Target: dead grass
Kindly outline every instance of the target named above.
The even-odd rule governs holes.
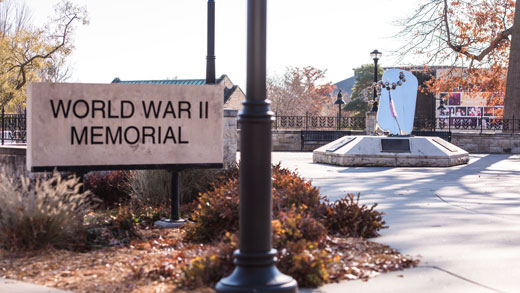
[[[144,230],[139,230],[143,238],[125,246],[110,247],[86,252],[76,252],[65,250],[47,249],[34,252],[18,252],[14,253],[0,250],[0,275],[7,278],[78,292],[215,292],[210,288],[204,288],[193,291],[188,291],[177,288],[175,281],[181,273],[180,269],[196,256],[201,255],[207,250],[211,249],[211,245],[187,244],[182,241],[184,231],[180,230]],[[339,260],[335,265],[335,274],[330,276],[332,280],[353,279],[367,279],[383,272],[401,269],[417,265],[418,261],[404,256],[387,246],[359,238],[334,238],[329,240],[329,252],[337,255]]]

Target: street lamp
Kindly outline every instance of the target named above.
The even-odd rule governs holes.
[[[338,105],[338,118],[337,129],[340,130],[341,126],[341,111],[342,105],[346,104],[345,103],[342,97],[342,94],[341,89],[338,93],[336,101],[333,103]]]
[[[446,110],[444,99],[440,98],[439,101],[440,99],[440,104],[438,108],[437,106],[437,110]]]
[[[380,53],[377,49],[370,53],[371,58],[374,60],[374,83],[377,83],[378,79],[378,72],[377,67],[378,61],[381,57],[382,55],[381,51]],[[373,92],[373,97],[374,101],[373,106],[371,110],[373,112],[377,112],[378,109],[377,94],[375,86]]]
[[[239,249],[234,253],[236,267],[231,275],[220,280],[216,286],[216,292],[221,293],[256,292],[298,293],[297,282],[289,276],[282,274],[276,267],[277,252],[272,247],[272,178],[271,161],[273,113],[270,109],[270,102],[266,98],[266,24],[267,0],[247,0],[247,62],[246,97],[239,118],[241,128],[240,139],[240,149],[241,153],[239,181],[240,204],[239,231]]]

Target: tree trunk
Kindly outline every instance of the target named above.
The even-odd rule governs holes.
[[[515,10],[514,23],[512,31],[509,62],[506,88],[506,92],[504,104],[504,119],[511,119],[515,116],[515,119],[520,119],[520,4],[515,4]]]

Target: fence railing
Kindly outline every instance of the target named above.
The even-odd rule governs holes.
[[[338,129],[361,130],[365,130],[365,117],[341,117],[341,119],[337,116],[314,116],[310,115],[300,116],[281,116],[275,115],[275,121],[273,125],[273,129],[303,129],[307,130],[314,129]]]
[[[6,114],[4,109],[2,106],[1,115],[1,127],[0,140],[2,145],[6,144],[21,143],[26,143],[26,114]]]
[[[451,118],[422,119],[417,117],[414,121],[414,130],[446,131],[459,132],[498,133],[506,133],[510,134],[515,133],[520,133],[520,119],[507,119],[492,117],[449,117]]]
[[[482,117],[455,117],[437,118],[433,119],[429,118],[415,118],[414,123],[414,130],[419,131],[442,131],[463,132],[496,133],[520,133],[520,119],[508,119],[480,116]],[[275,120],[272,128],[282,130],[282,129],[313,130],[311,129],[335,130],[339,129],[346,130],[365,130],[365,117],[342,117],[338,120],[338,116],[313,116],[309,115],[301,116],[275,115]],[[338,121],[340,121],[340,126],[338,129]]]

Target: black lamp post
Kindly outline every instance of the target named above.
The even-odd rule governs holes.
[[[446,110],[444,99],[440,98],[439,101],[440,99],[440,104],[438,108],[437,106],[437,110]]]
[[[381,57],[382,55],[381,51],[380,53],[377,49],[370,53],[371,58],[374,60],[374,83],[377,83],[378,79],[378,69],[377,67],[378,61]],[[378,108],[377,95],[376,89],[374,86],[373,97],[374,101],[373,106],[371,110],[373,112],[377,112]]]
[[[269,106],[270,102],[266,98],[266,20],[267,0],[248,0],[247,15],[247,88],[246,99],[239,117],[241,128],[240,148],[241,152],[239,182],[240,204],[239,231],[240,238],[239,249],[234,253],[236,267],[231,275],[220,280],[216,286],[216,292],[257,292],[298,293],[297,282],[289,276],[282,274],[275,266],[277,252],[272,247],[272,197],[271,193],[272,185],[271,155],[272,137],[271,129],[274,115]]]
[[[342,97],[341,90],[338,93],[336,101],[333,103],[338,105],[338,118],[337,129],[340,130],[341,128],[341,111],[342,105],[346,104],[345,103]]]

